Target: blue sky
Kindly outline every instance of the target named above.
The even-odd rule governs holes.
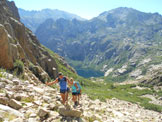
[[[17,7],[22,8],[26,10],[40,10],[46,8],[57,9],[66,11],[72,13],[76,14],[84,18],[90,19],[90,18],[98,16],[100,13],[119,7],[129,7],[145,12],[150,12],[152,13],[157,12],[161,14],[162,16],[162,0],[8,0],[11,1],[15,1]]]

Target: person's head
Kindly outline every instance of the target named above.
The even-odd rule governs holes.
[[[73,81],[73,78],[70,78],[70,80],[73,84],[74,79]]]
[[[62,79],[63,77],[63,76],[62,72],[59,72],[58,75],[58,77]]]

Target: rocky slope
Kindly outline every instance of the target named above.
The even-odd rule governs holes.
[[[63,18],[69,20],[76,19],[80,20],[84,20],[84,19],[76,15],[63,11],[55,9],[54,10],[50,9],[44,9],[40,11],[28,11],[20,8],[18,9],[20,16],[21,23],[22,22],[24,23],[26,27],[30,28],[33,31],[31,32],[35,32],[38,26],[42,23],[47,19],[52,18],[50,19],[56,20],[60,18]]]
[[[16,61],[21,62],[22,62],[25,67],[25,71],[27,71],[26,73],[32,72],[30,74],[34,73],[36,77],[37,77],[41,80],[46,80],[52,78],[56,78],[56,77],[58,70],[58,66],[55,60],[57,58],[52,56],[51,55],[46,49],[46,48],[41,45],[34,34],[28,29],[20,22],[20,16],[19,18],[18,10],[15,5],[14,2],[9,2],[5,0],[1,0],[0,3],[0,36],[0,63],[0,67],[6,69],[10,70],[14,70]],[[62,64],[66,67],[68,67],[72,72],[72,70],[67,63]],[[74,69],[73,72],[75,72]]]
[[[38,82],[25,80],[21,80],[14,76],[5,72],[0,72],[0,74],[4,74],[0,78],[0,121],[15,122],[53,122],[68,121],[91,122],[141,122],[145,121],[150,122],[161,122],[162,118],[161,113],[156,112],[144,109],[138,105],[116,99],[107,99],[106,102],[102,102],[97,99],[92,101],[88,96],[83,94],[81,100],[82,106],[80,106],[75,109],[72,106],[72,102],[70,97],[69,102],[69,106],[62,106],[60,100],[60,96],[57,88],[54,89],[47,86]]]
[[[105,76],[107,80],[123,81],[129,78],[138,78],[142,76],[156,64],[161,64],[162,58],[161,60],[162,34],[162,16],[157,13],[145,13],[129,8],[119,8],[100,14],[99,16],[88,21],[80,21],[76,20],[68,21],[70,20],[60,19],[55,21],[50,19],[46,21],[37,28],[36,34],[42,44],[66,58],[69,63],[77,70],[79,74],[86,77],[95,76]]]

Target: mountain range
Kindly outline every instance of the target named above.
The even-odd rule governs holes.
[[[86,20],[82,18],[74,14],[73,14],[63,11],[55,9],[44,9],[39,11],[31,10],[33,11],[26,10],[19,8],[18,10],[21,18],[21,22],[23,22],[24,23],[26,27],[30,28],[33,31],[31,32],[35,32],[38,26],[42,23],[47,19],[51,18],[55,20],[60,19],[58,18],[63,18],[69,20],[71,20],[75,18],[75,19],[82,20]]]
[[[0,3],[0,77],[0,122],[59,122],[63,121],[94,122],[108,122],[112,121],[119,122],[126,122],[124,121],[133,122],[142,121],[153,122],[161,122],[162,104],[162,80],[161,49],[161,31],[159,31],[160,23],[156,26],[159,21],[158,21],[157,17],[162,18],[157,14],[155,15],[156,21],[154,27],[154,31],[155,35],[153,41],[147,40],[143,41],[139,40],[128,43],[129,39],[124,42],[118,40],[110,41],[111,46],[103,41],[101,40],[102,43],[96,42],[98,40],[75,40],[82,38],[75,36],[75,32],[69,39],[70,32],[65,32],[69,30],[65,27],[72,27],[77,30],[79,27],[81,35],[77,34],[79,36],[83,36],[84,32],[88,31],[89,35],[94,36],[95,32],[93,30],[82,30],[83,28],[89,29],[91,21],[86,22],[87,28],[83,25],[81,30],[80,23],[85,24],[85,22],[76,20],[69,20],[61,19],[61,21],[47,20],[47,21],[51,22],[52,29],[61,28],[65,28],[61,31],[53,31],[58,34],[58,39],[63,39],[64,36],[68,37],[69,41],[63,40],[62,46],[57,45],[53,45],[53,47],[57,47],[60,53],[74,65],[90,66],[90,61],[88,56],[91,56],[93,61],[93,55],[99,50],[98,56],[101,52],[107,51],[107,46],[114,48],[116,46],[121,53],[124,49],[125,50],[124,54],[114,51],[110,53],[115,52],[115,54],[108,59],[113,61],[115,56],[121,58],[130,53],[135,49],[135,54],[140,54],[140,55],[135,55],[138,62],[133,63],[132,61],[127,63],[127,58],[121,61],[128,64],[123,64],[117,61],[115,64],[122,65],[122,69],[118,70],[118,72],[128,73],[130,71],[141,68],[145,66],[146,70],[150,70],[152,72],[143,79],[138,82],[134,81],[118,83],[106,82],[100,78],[95,78],[87,79],[79,76],[71,66],[66,63],[65,59],[44,46],[39,41],[30,29],[26,28],[23,23],[21,23],[17,8],[14,2],[10,2],[6,0],[1,0]],[[66,105],[62,104],[59,88],[57,84],[50,87],[44,82],[50,82],[58,77],[58,72],[62,72],[66,77],[73,78],[81,84],[82,93],[79,106],[75,106],[73,99],[71,99],[72,95],[70,95]],[[92,69],[99,68],[99,62],[91,62],[94,64],[96,63]],[[84,49],[88,49],[93,51],[92,55],[85,55],[88,51]],[[111,65],[114,69],[111,69],[111,73],[115,71],[115,65]],[[72,55],[72,54],[78,53],[83,57]],[[137,52],[136,49],[140,49],[143,53]],[[139,57],[142,53],[144,55],[140,58],[142,62],[140,62]],[[82,50],[80,44],[86,53],[80,52]],[[69,50],[71,50],[71,58],[66,56],[70,56]],[[89,46],[90,41],[93,41],[92,45]],[[72,46],[73,43],[75,47],[66,47],[66,46]],[[154,69],[150,69],[152,65],[154,65]],[[76,27],[71,23],[75,22]],[[98,32],[98,28],[96,26],[96,32]],[[68,53],[64,50],[64,46]],[[86,60],[88,64],[84,64]],[[105,70],[107,68],[104,64]],[[81,55],[82,53],[86,56]],[[109,69],[106,73],[108,74]],[[61,33],[63,34],[61,38]],[[130,69],[128,70],[128,65]]]
[[[107,80],[123,81],[129,78],[137,78],[142,77],[156,65],[160,65],[162,60],[161,58],[162,36],[162,16],[157,13],[147,13],[141,12],[131,8],[121,7],[112,10],[101,13],[99,16],[94,18],[90,20],[81,21],[76,19],[70,20],[65,19],[61,18],[56,20],[48,19],[40,25],[37,29],[35,33],[41,43],[65,58],[71,66],[73,66],[79,74],[85,77],[93,77],[105,76],[104,78]]]

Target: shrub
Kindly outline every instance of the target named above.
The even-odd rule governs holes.
[[[4,76],[3,75],[1,71],[0,74],[0,78]]]
[[[5,77],[4,72],[6,72],[6,70],[1,68],[0,69],[0,77]]]
[[[24,71],[24,65],[22,61],[20,60],[16,60],[14,63],[14,70],[18,76],[19,75],[22,74]]]

